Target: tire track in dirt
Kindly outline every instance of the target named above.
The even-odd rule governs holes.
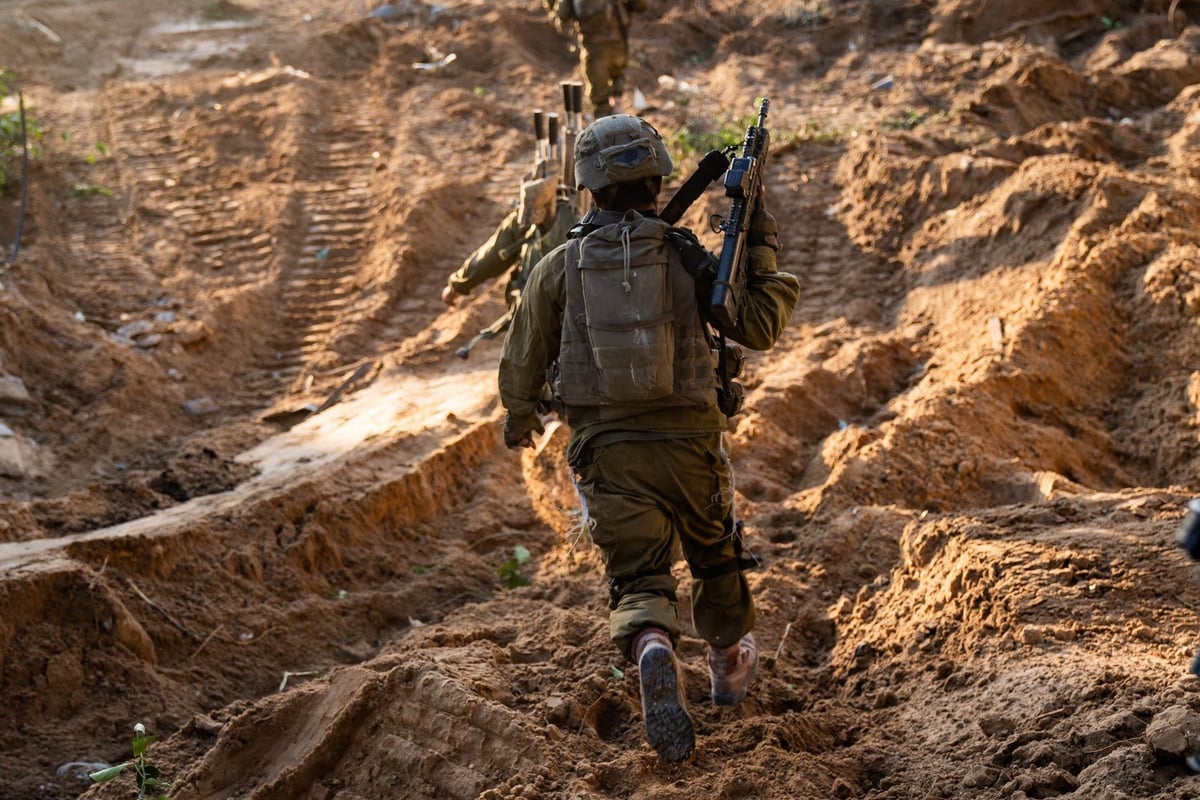
[[[109,98],[114,140],[120,142],[124,168],[134,181],[129,193],[140,206],[163,211],[181,233],[188,257],[201,264],[203,288],[208,293],[239,292],[272,321],[265,339],[249,342],[252,352],[241,379],[245,389],[240,398],[268,407],[284,392],[319,390],[359,366],[359,353],[339,354],[332,349],[348,311],[359,298],[362,268],[371,242],[370,229],[379,198],[372,181],[383,136],[381,126],[341,91],[293,70],[271,70],[225,82],[215,99],[178,97],[180,107],[170,116],[161,112],[172,107],[155,94],[146,105],[138,101],[139,92],[110,91]],[[222,174],[246,155],[221,147],[221,127],[260,125],[259,169],[270,168],[273,149],[293,141],[277,179],[283,182],[271,208],[246,196]],[[261,104],[261,95],[299,96],[303,114],[257,119],[233,112],[207,130],[206,103],[217,109]],[[186,116],[190,129],[185,139],[179,135],[179,114]],[[195,186],[213,186],[210,191],[194,191]],[[113,258],[128,258],[127,251],[118,251]]]
[[[279,319],[269,343],[274,353],[259,356],[258,366],[246,381],[251,390],[267,398],[280,383],[295,385],[297,379],[319,367],[321,376],[335,377],[356,367],[353,356],[347,361],[328,351],[333,336],[337,333],[341,315],[355,300],[359,270],[366,247],[370,244],[369,226],[377,200],[371,182],[382,132],[372,115],[362,113],[360,108],[334,87],[332,91],[312,91],[311,98],[334,97],[333,103],[309,112],[322,121],[305,144],[299,162],[311,165],[296,183],[298,255],[280,264]]]
[[[178,107],[162,103],[163,88],[151,91],[137,85],[119,83],[104,93],[106,121],[120,161],[132,208],[152,209],[166,214],[190,248],[189,257],[202,264],[205,289],[244,287],[261,280],[270,272],[274,258],[273,237],[243,211],[243,204],[235,191],[220,188],[216,177],[222,166],[181,134],[180,116],[193,116],[197,111],[185,97],[180,97]],[[181,187],[212,186],[210,191],[194,192]]]

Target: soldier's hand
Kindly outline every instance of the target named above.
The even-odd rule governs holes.
[[[767,246],[776,251],[780,249],[779,231],[777,219],[765,209],[765,196],[760,185],[760,193],[748,226],[748,245],[753,246]]]
[[[441,292],[441,301],[450,307],[454,307],[457,303],[458,295],[448,284]]]
[[[516,450],[523,448],[531,448],[535,446],[533,436],[535,432],[540,434],[544,432],[543,424],[536,414],[532,414],[521,420],[515,420],[510,412],[506,412],[503,428],[504,443],[509,449]]]

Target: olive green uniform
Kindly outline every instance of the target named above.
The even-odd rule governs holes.
[[[629,16],[632,12],[645,12],[648,7],[648,0],[580,0],[577,4],[580,14],[577,18],[581,66],[585,84],[585,91],[597,117],[612,113],[611,97],[620,97],[625,91],[625,75],[629,54],[628,38]]]
[[[567,454],[584,506],[584,520],[603,557],[611,591],[610,636],[625,655],[636,632],[648,626],[663,628],[676,639],[681,631],[676,611],[677,580],[670,573],[677,541],[693,575],[691,602],[694,626],[701,637],[715,646],[731,646],[754,626],[754,606],[746,580],[739,567],[740,545],[733,509],[733,479],[722,435],[729,423],[717,406],[715,377],[712,404],[663,408],[570,405],[564,409],[571,431]],[[532,269],[505,343],[499,370],[499,391],[511,423],[519,430],[534,430],[548,372],[559,356],[566,300],[565,247],[559,247]],[[777,272],[774,219],[770,219],[770,236],[751,237],[747,281],[736,330],[720,331],[731,339],[755,350],[769,349],[781,334],[798,299],[799,285],[794,275]],[[696,280],[697,302],[705,310],[712,284],[704,278]]]
[[[456,294],[465,295],[488,280],[500,277],[515,266],[505,290],[507,303],[511,306],[519,296],[527,274],[542,257],[565,241],[567,232],[578,221],[568,201],[558,200],[554,219],[545,224],[524,226],[520,224],[520,210],[515,210],[506,216],[490,237],[449,276],[447,284]]]

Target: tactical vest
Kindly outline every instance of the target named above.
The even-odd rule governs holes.
[[[565,250],[566,301],[555,385],[556,394],[566,405],[661,408],[675,406],[716,406],[716,382],[712,344],[697,307],[695,282],[664,235],[671,228],[665,221],[630,211],[618,220],[569,240]]]

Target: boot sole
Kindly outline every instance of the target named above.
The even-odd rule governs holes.
[[[719,706],[736,706],[746,697],[749,688],[756,674],[758,667],[758,660],[756,658],[740,690],[736,692],[723,694],[712,693],[711,697],[713,704]]]
[[[643,713],[647,738],[662,760],[672,763],[682,761],[693,751],[695,742],[693,723],[681,699],[675,661],[672,651],[664,647],[653,647],[645,651],[639,663]]]

